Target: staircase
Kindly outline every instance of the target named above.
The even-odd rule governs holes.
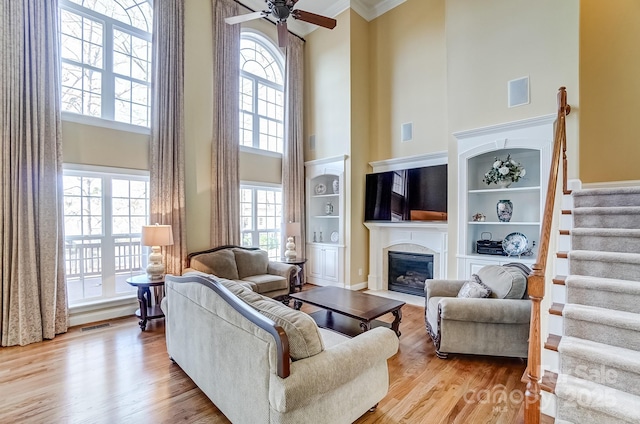
[[[564,210],[560,225],[559,248],[567,251],[558,253],[556,270],[567,275],[554,278],[552,293],[553,304],[549,310],[549,334],[543,354],[543,363],[546,367],[542,381],[543,396],[542,411],[554,416],[557,424],[577,423],[586,424],[640,423],[640,187],[603,189],[574,190],[572,196],[572,209]]]

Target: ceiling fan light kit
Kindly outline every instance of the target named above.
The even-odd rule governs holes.
[[[330,29],[334,29],[337,23],[335,19],[302,10],[293,9],[298,0],[266,0],[268,10],[254,12],[233,17],[225,18],[226,23],[232,25],[256,19],[272,16],[276,21],[278,37],[278,43],[280,47],[286,47],[288,43],[287,31],[288,33],[287,22],[288,17],[291,16],[295,19]]]

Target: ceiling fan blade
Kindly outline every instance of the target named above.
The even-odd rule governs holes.
[[[247,13],[249,14],[240,15],[232,17],[225,18],[226,23],[231,25],[240,23],[268,16],[269,12],[267,11],[256,11],[258,12]]]
[[[334,29],[337,23],[335,19],[316,14],[309,12],[301,10],[294,10],[291,14],[295,19],[299,20],[320,26],[330,29]]]
[[[282,22],[277,23],[278,41],[280,47],[286,47],[288,44],[288,30],[286,21]]]

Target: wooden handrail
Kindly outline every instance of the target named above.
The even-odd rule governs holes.
[[[532,302],[530,326],[527,376],[528,380],[525,393],[524,424],[539,424],[541,416],[540,405],[541,355],[541,309],[540,305],[545,293],[545,276],[551,230],[555,206],[555,201],[561,155],[563,168],[563,193],[568,195],[567,180],[566,135],[566,117],[570,112],[570,107],[567,103],[566,87],[560,87],[557,97],[558,101],[558,113],[556,123],[552,157],[545,203],[537,262],[532,266],[532,271],[528,278],[528,294]]]

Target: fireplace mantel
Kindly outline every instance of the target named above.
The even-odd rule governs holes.
[[[401,222],[364,222],[370,233],[368,290],[388,290],[388,259],[387,254],[388,250],[410,252],[428,252],[434,255],[434,279],[446,279],[447,275],[448,227],[447,222],[437,221],[405,221]]]

